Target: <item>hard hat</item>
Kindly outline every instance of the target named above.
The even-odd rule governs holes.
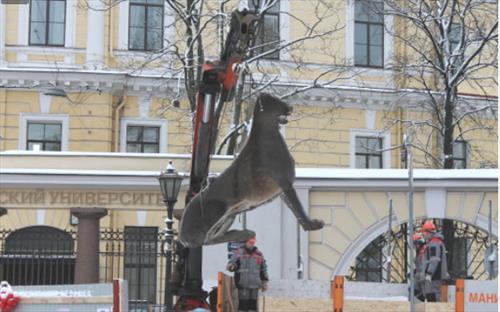
[[[434,232],[436,231],[436,227],[433,222],[432,220],[426,220],[422,226],[422,230],[426,232]]]

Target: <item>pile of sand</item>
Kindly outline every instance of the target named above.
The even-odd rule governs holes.
[[[333,304],[332,300],[321,299],[281,298],[277,298],[264,296],[259,298],[259,312],[266,312],[333,312]],[[377,311],[398,312],[410,310],[410,304],[406,301],[394,301],[372,300],[344,300],[344,312],[373,312]],[[454,303],[420,303],[416,305],[417,311],[434,312],[454,312]]]

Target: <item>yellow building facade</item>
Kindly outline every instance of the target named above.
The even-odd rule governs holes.
[[[4,240],[17,230],[37,226],[57,229],[71,234],[78,228],[70,210],[76,208],[104,208],[108,212],[99,220],[101,228],[122,231],[116,236],[123,240],[142,233],[140,228],[151,228],[158,233],[164,226],[165,210],[156,178],[169,159],[173,159],[179,171],[189,173],[192,138],[192,115],[186,96],[179,60],[169,48],[185,37],[185,31],[174,10],[161,0],[105,2],[95,4],[85,0],[33,0],[27,5],[0,5],[0,131],[1,207],[7,210],[0,220]],[[334,81],[285,98],[295,109],[282,133],[296,161],[297,173],[296,187],[302,201],[311,216],[325,221],[325,229],[309,233],[297,231],[295,221],[280,199],[264,207],[272,211],[271,222],[281,223],[280,234],[261,248],[268,257],[272,278],[330,279],[337,274],[357,276],[369,281],[371,266],[363,267],[358,257],[387,230],[390,198],[394,207],[393,224],[396,237],[408,220],[406,170],[401,155],[403,138],[410,128],[404,120],[432,121],[435,117],[422,107],[427,94],[403,72],[395,70],[393,64],[412,57],[403,43],[383,29],[402,26],[402,21],[390,17],[382,21],[381,50],[373,66],[354,66],[359,44],[355,36],[359,23],[380,28],[379,22],[359,21],[356,12],[358,1],[306,1],[280,0],[277,12],[271,11],[269,20],[277,27],[273,34],[286,43],[302,37],[307,26],[318,22],[317,31],[325,34],[304,41],[295,47],[277,52],[277,57],[259,61],[259,65],[251,64],[257,84],[275,79],[268,91],[280,95],[311,85],[322,72],[322,81]],[[466,169],[497,168],[498,142],[496,111],[483,110],[474,121],[466,121],[464,126],[473,129],[458,137],[454,156],[457,168],[468,168],[445,176],[424,171],[439,167],[441,140],[422,124],[411,124],[414,142],[423,148],[415,150],[415,167],[421,171],[415,194],[416,218],[451,219],[487,232],[490,200],[494,221],[498,214],[496,169],[470,170]],[[473,109],[496,104],[497,84],[479,86],[465,82],[459,88],[460,97]],[[127,276],[125,256],[110,258],[103,252],[100,256],[100,281]],[[225,246],[205,250],[213,266],[204,265],[206,280],[225,267]],[[216,22],[208,22],[205,40],[206,58],[217,58]],[[162,286],[147,288],[133,294],[135,299],[152,304],[162,302]],[[248,227],[256,226],[258,235],[274,236],[269,225],[258,225],[263,212],[259,209],[248,216]],[[218,174],[233,160],[232,156],[220,156],[212,161],[210,171]],[[227,102],[220,133],[229,130],[232,104]],[[144,12],[156,13],[148,27],[137,23]],[[158,285],[163,285],[163,262],[155,262]],[[375,279],[399,280],[395,277],[383,277],[384,269],[379,266]],[[216,1],[207,1],[206,12],[214,13]],[[272,249],[273,244],[290,244],[287,251]],[[484,76],[497,77],[496,69],[484,69]],[[100,245],[113,241],[105,233]],[[230,1],[227,9],[238,6],[237,1]],[[243,110],[251,108],[251,99],[245,102]],[[497,240],[497,222],[493,221],[494,236]],[[339,65],[343,70],[329,70],[332,65]],[[378,169],[365,174],[360,168]],[[180,106],[173,105],[173,100],[180,100]]]

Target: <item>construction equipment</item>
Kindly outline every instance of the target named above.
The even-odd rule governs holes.
[[[214,149],[217,130],[217,121],[214,115],[217,105],[222,105],[233,98],[235,88],[238,78],[238,65],[243,62],[254,37],[254,32],[257,25],[257,18],[255,14],[245,10],[232,12],[231,17],[230,29],[225,43],[225,47],[220,60],[213,62],[207,61],[202,66],[202,80],[197,95],[194,128],[191,169],[189,189],[186,196],[186,204],[206,185],[209,169],[210,155]],[[185,253],[185,270],[183,286],[178,293],[180,297],[175,306],[175,311],[181,311],[192,310],[196,308],[209,308],[205,300],[207,294],[202,288],[202,248],[198,248],[189,248]]]

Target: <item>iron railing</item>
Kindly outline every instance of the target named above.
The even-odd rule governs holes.
[[[390,234],[386,233],[382,234],[369,244],[357,257],[354,264],[351,267],[348,276],[348,280],[399,283],[406,283],[409,275],[409,270],[406,259],[408,259],[407,224],[403,224],[398,227],[391,229]],[[452,246],[446,246],[447,250],[448,272],[452,281],[460,278],[480,280],[488,278],[488,273],[485,268],[483,263],[486,251],[489,241],[489,234],[476,227],[459,221],[453,221],[453,242]],[[423,220],[418,219],[415,223],[415,228],[419,228]],[[443,220],[433,220],[439,229]],[[493,237],[492,244],[498,246],[498,238]]]
[[[126,227],[125,230],[109,229],[101,229],[99,251],[99,270],[100,282],[112,282],[116,277],[128,280],[129,298],[129,311],[162,311],[163,305],[165,278],[165,257],[161,251],[165,242],[164,235],[155,228],[149,228],[147,235],[134,231],[135,227]],[[17,230],[7,229],[0,229],[0,280],[6,280],[12,285],[44,285],[73,284],[77,245],[77,231],[70,229],[65,231],[45,226],[33,226]]]

